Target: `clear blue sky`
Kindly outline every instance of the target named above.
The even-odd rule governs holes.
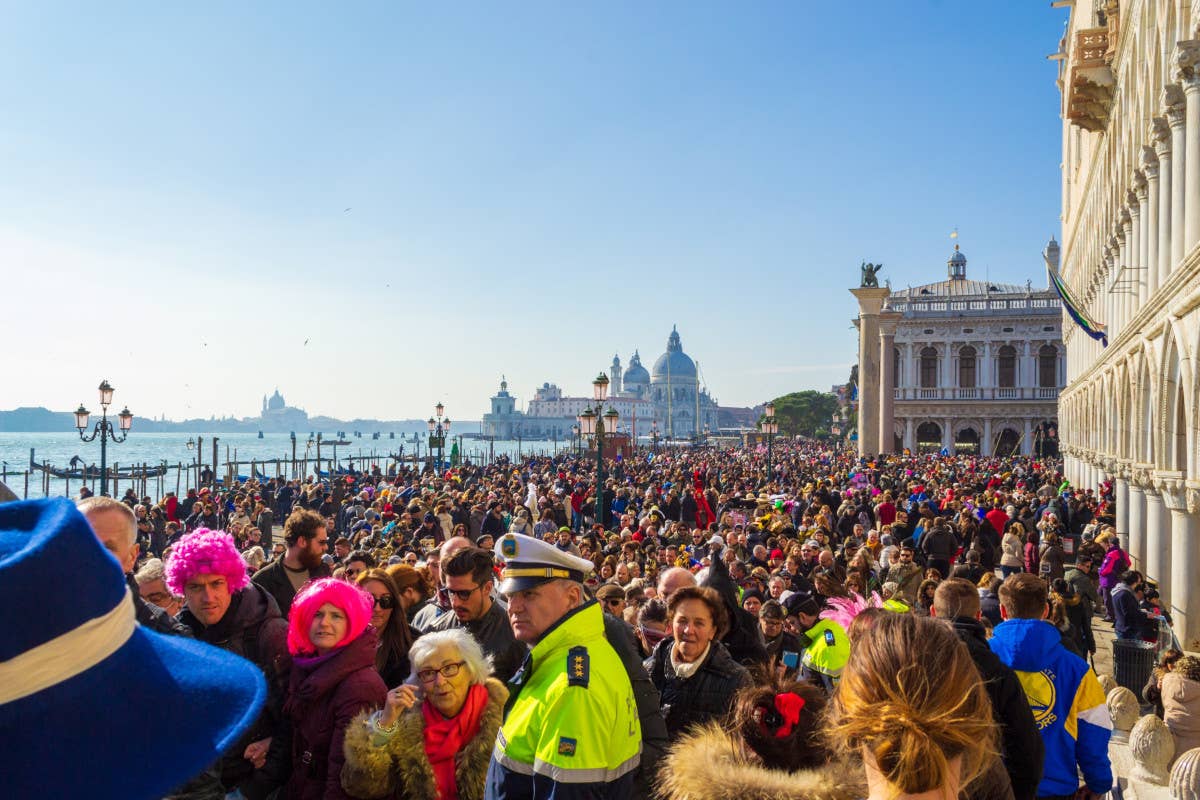
[[[649,367],[675,324],[717,399],[732,406],[842,381],[856,357],[852,296],[860,260],[876,261],[896,287],[943,278],[955,226],[972,275],[1045,285],[1039,250],[1059,228],[1060,119],[1053,61],[1065,14],[1042,0],[818,3],[395,3],[13,4],[0,28],[0,160],[0,255],[4,284],[5,380],[0,381],[0,406],[95,404],[94,385],[106,376],[135,413],[173,417],[256,413],[263,394],[278,386],[292,404],[339,417],[423,417],[442,399],[452,417],[478,419],[503,372],[522,402],[545,380],[580,394],[617,351],[626,361],[636,346]]]

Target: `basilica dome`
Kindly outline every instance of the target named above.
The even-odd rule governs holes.
[[[651,380],[655,383],[673,381],[695,382],[697,375],[697,371],[693,360],[683,352],[679,335],[674,328],[668,340],[667,349],[656,361],[651,372]]]
[[[633,384],[644,385],[650,383],[650,374],[641,363],[639,354],[636,350],[633,355],[628,368],[624,373],[623,381],[626,386]]]

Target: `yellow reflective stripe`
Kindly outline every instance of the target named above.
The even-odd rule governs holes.
[[[565,579],[570,578],[570,572],[566,570],[557,569],[547,567],[543,568],[524,568],[506,569],[502,570],[501,579],[525,577],[561,578]]]

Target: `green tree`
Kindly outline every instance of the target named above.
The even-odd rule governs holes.
[[[819,431],[827,431],[833,414],[837,408],[837,399],[834,395],[813,390],[806,390],[785,395],[774,400],[776,418],[781,435],[792,435],[817,436]]]

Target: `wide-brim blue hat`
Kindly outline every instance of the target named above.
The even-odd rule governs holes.
[[[0,504],[0,606],[8,617],[0,644],[0,741],[5,742],[0,782],[5,797],[159,798],[207,769],[258,716],[266,695],[265,677],[251,662],[210,645],[152,632],[136,624],[134,602],[117,561],[99,542],[85,519],[67,499]]]

